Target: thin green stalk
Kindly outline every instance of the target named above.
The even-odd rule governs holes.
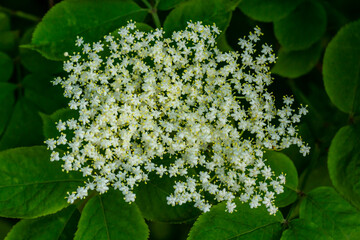
[[[0,11],[3,12],[10,14],[17,17],[29,20],[34,22],[38,22],[42,19],[34,15],[20,11],[18,11],[12,10],[2,6],[0,6]]]
[[[146,0],[142,0],[142,1],[150,10],[152,8],[151,4]]]
[[[151,12],[150,12],[154,21],[155,25],[157,28],[161,28],[161,23],[157,13],[157,9],[153,8],[152,8]]]
[[[158,3],[159,5],[160,0],[155,0],[155,6],[154,6],[157,10]]]
[[[146,0],[142,0],[142,1],[148,8],[150,14],[151,14],[156,27],[157,28],[161,28],[161,24],[160,20],[158,16],[156,6],[157,8],[158,1],[156,1],[156,3],[154,7]]]

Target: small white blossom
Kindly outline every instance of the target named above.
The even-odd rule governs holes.
[[[308,112],[307,108],[303,106],[301,106],[299,110],[299,114],[302,115],[306,115]]]
[[[54,151],[51,153],[50,160],[51,161],[59,161],[60,160],[59,153]]]
[[[52,150],[56,148],[56,143],[57,141],[53,139],[49,139],[44,142],[47,144],[48,149]]]
[[[79,187],[77,190],[77,192],[76,197],[81,199],[85,198],[88,194],[88,193],[87,189],[83,187]]]
[[[57,124],[57,130],[60,132],[64,130],[66,130],[66,126],[64,122],[61,121],[63,120],[59,120],[59,122]]]
[[[76,193],[71,193],[73,194],[68,194],[68,197],[67,198],[69,203],[71,204],[75,203],[74,202],[78,197],[77,198]]]
[[[81,37],[77,36],[77,40],[76,41],[75,46],[79,47],[84,43],[83,38],[84,37]]]

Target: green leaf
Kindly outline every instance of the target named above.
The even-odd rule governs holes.
[[[323,76],[325,87],[325,89],[331,100],[339,109],[347,113],[360,114],[360,95],[359,91],[360,79],[360,48],[359,44],[360,40],[360,19],[343,27],[336,35],[327,46],[324,57],[323,70]]]
[[[64,60],[64,52],[69,52],[80,51],[75,46],[76,35],[83,36],[85,41],[90,43],[102,39],[103,36],[125,24],[128,20],[141,21],[145,18],[148,10],[140,8],[135,2],[128,0],[104,0],[100,1],[94,0],[70,0],[60,2],[50,9],[38,25],[33,35],[32,44],[32,48],[38,51],[47,58],[53,60]]]
[[[325,32],[326,28],[326,13],[324,9],[321,4],[315,1],[306,1],[301,4],[292,12],[289,15],[282,19],[274,22],[274,31],[275,35],[279,42],[285,49],[290,50],[300,50],[308,48],[320,39]]]
[[[24,219],[19,222],[14,226],[5,239],[6,240],[17,240],[21,239],[34,240],[59,240],[61,235],[72,216],[77,210],[75,206],[69,206],[69,207],[61,211],[54,214],[34,219]]]
[[[264,163],[269,165],[274,172],[276,176],[280,175],[282,173],[286,175],[286,182],[284,186],[284,192],[276,196],[275,205],[279,207],[283,207],[288,205],[292,203],[297,199],[297,195],[298,177],[297,171],[293,163],[290,158],[289,158],[284,154],[279,152],[271,151],[266,151],[263,158],[268,160]]]
[[[6,14],[2,12],[0,12],[0,31],[5,31],[10,30],[10,19],[7,14]]]
[[[24,89],[24,94],[27,99],[32,101],[41,111],[48,114],[52,113],[60,108],[66,107],[68,101],[63,95],[63,89],[59,86],[55,86],[50,82],[53,78],[51,76],[39,73],[34,74],[30,74],[25,77],[22,82]]]
[[[62,66],[62,62],[56,61],[52,61],[45,58],[39,53],[37,51],[26,48],[19,48],[20,58],[21,63],[28,71],[37,73],[40,72],[44,74],[50,74],[59,73],[63,71]],[[20,44],[29,44],[31,41],[32,36],[34,29],[32,28],[26,31],[20,41]]]
[[[301,190],[302,191],[306,193],[309,192],[314,189],[321,186],[333,186],[333,185],[330,179],[327,163],[327,156],[322,156],[318,159],[312,159],[312,161],[316,161],[316,165],[311,168],[308,168],[304,170],[300,178],[301,186],[303,186]]]
[[[1,31],[0,34],[0,51],[3,51],[7,53],[14,53],[17,48],[17,44],[19,36],[19,32],[17,31]]]
[[[10,117],[11,115],[15,100],[14,93],[15,88],[16,90],[16,85],[8,83],[4,83],[0,82],[0,137],[7,125]]]
[[[233,6],[224,0],[190,0],[180,4],[174,9],[170,13],[165,20],[164,25],[164,29],[168,35],[171,35],[173,31],[176,31],[185,29],[188,21],[202,21],[206,25],[212,25],[214,22],[218,28],[223,31],[228,27],[233,9]]]
[[[303,0],[270,0],[244,0],[240,2],[239,7],[243,13],[255,20],[266,22],[276,21],[282,19],[295,9]]]
[[[60,136],[60,134],[56,127],[56,123],[60,120],[65,121],[73,118],[76,119],[79,117],[78,113],[76,110],[72,110],[67,108],[63,108],[58,110],[52,114],[50,115],[43,114],[41,113],[40,115],[42,119],[43,123],[43,132],[45,139],[54,138],[58,136]],[[66,135],[71,136],[69,135],[70,133],[69,132],[65,131]],[[71,139],[70,136],[69,139]]]
[[[75,210],[65,226],[59,237],[59,240],[63,240],[74,239],[75,235],[75,233],[77,230],[77,226],[81,215],[79,211],[77,210]],[[85,199],[84,201],[86,201]]]
[[[309,48],[304,50],[294,51],[288,51],[282,48],[279,50],[277,62],[272,69],[271,72],[279,75],[285,77],[292,78],[296,78],[306,74],[311,71],[318,62],[321,56],[322,49],[320,43],[316,43]]]
[[[282,231],[281,223],[283,222],[283,217],[279,211],[275,216],[271,216],[263,205],[255,209],[251,209],[248,204],[243,204],[236,200],[235,202],[237,205],[236,212],[231,213],[225,212],[226,206],[225,202],[219,204],[211,208],[209,212],[205,213],[199,217],[190,231],[188,240],[210,240],[227,239],[238,240],[243,239],[250,240],[254,239],[255,240],[279,239]]]
[[[68,204],[65,198],[67,192],[75,190],[78,185],[83,183],[84,180],[79,173],[68,173],[62,172],[61,162],[50,162],[49,150],[48,152],[44,146],[35,146],[33,147],[26,147],[10,149],[0,152],[0,216],[16,218],[33,218],[54,213],[66,207]]]
[[[94,197],[85,205],[78,225],[78,229],[75,236],[75,240],[85,239],[88,240],[109,240],[113,239],[115,240],[119,239],[124,240],[128,239],[130,240],[137,239],[135,240],[147,239],[149,234],[149,230],[136,205],[127,203],[123,200],[123,196],[121,192],[116,190],[114,190],[102,195],[98,195]]]
[[[340,194],[341,194],[360,210],[360,164],[360,151],[359,147],[360,137],[360,127],[357,125],[353,125],[351,126],[346,126],[340,129],[336,134],[331,143],[328,156],[328,165],[330,177],[334,186]]]
[[[169,10],[175,7],[182,2],[186,0],[160,0],[158,5],[157,8],[159,10]]]
[[[301,203],[300,210],[300,218],[305,219],[314,223],[324,231],[328,235],[334,239],[358,239],[360,232],[360,212],[358,211],[346,201],[331,187],[319,187],[310,192]]]
[[[222,32],[217,39],[217,46],[219,49],[220,50],[224,52],[230,51],[234,51],[234,50],[229,44],[227,40],[225,32]]]
[[[14,68],[12,59],[6,54],[2,52],[0,52],[0,82],[7,82],[11,77],[13,72],[13,68]]]
[[[333,239],[327,235],[319,229],[317,225],[311,222],[304,219],[296,219],[289,222],[289,229],[285,230],[282,235],[281,240],[314,240],[314,239],[318,240],[322,240]]]
[[[10,231],[14,224],[13,221],[10,220],[5,218],[0,218],[0,239],[5,239],[6,236]]]
[[[16,147],[25,146],[31,146],[43,143],[43,139],[41,131],[42,125],[41,119],[37,112],[36,107],[28,100],[24,98],[20,98],[16,103],[13,110],[9,123],[6,128],[1,137],[0,142],[0,150]]]
[[[152,174],[149,178],[151,179],[149,182],[140,184],[135,191],[136,193],[136,203],[141,211],[143,216],[147,219],[150,220],[163,222],[180,223],[196,219],[200,214],[200,210],[194,207],[193,208],[193,204],[189,203],[179,206],[180,205],[172,206],[167,204],[166,197],[175,191],[174,190],[173,186],[176,178],[169,178],[168,176],[164,176],[161,178]]]

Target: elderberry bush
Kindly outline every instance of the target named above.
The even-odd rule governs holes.
[[[357,1],[263,0],[151,0],[67,0],[41,1],[0,1],[0,146],[0,239],[12,240],[31,239],[106,239],[186,239],[190,240],[253,239],[357,239],[360,234],[359,149],[359,57],[360,27]]]

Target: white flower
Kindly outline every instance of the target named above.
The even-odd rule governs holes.
[[[260,202],[262,199],[259,195],[255,195],[251,200],[249,206],[250,204],[250,208],[256,208],[260,206],[261,205]]]
[[[81,172],[82,172],[84,177],[90,175],[91,175],[92,171],[92,169],[88,166],[81,168]]]
[[[56,143],[57,141],[53,139],[49,139],[44,142],[47,144],[48,149],[52,150],[56,148]]]
[[[103,51],[103,44],[100,43],[102,42],[97,42],[93,44],[93,50],[94,52],[98,52]]]
[[[299,110],[299,114],[302,115],[306,115],[308,112],[307,108],[303,106],[301,106]]]
[[[286,179],[284,175],[282,174],[278,176],[280,184],[285,184]]]
[[[66,130],[66,126],[64,122],[61,121],[63,120],[59,120],[59,122],[57,124],[57,130],[60,132],[64,130]]]
[[[167,200],[168,205],[170,205],[175,206],[177,201],[175,197],[172,195],[171,195],[166,198]]]
[[[77,39],[75,44],[78,48],[79,47],[84,43],[83,38],[84,37],[81,37],[77,36]]]
[[[301,145],[300,152],[300,153],[304,154],[302,155],[304,156],[308,155],[310,151],[310,147],[308,146],[303,145],[302,147]]]
[[[124,200],[127,202],[134,202],[136,197],[137,196],[133,193],[129,192],[129,193],[125,195]]]
[[[229,213],[232,213],[236,208],[236,204],[234,202],[228,201],[227,200],[226,209]]]
[[[64,70],[69,73],[68,77],[54,79],[53,84],[61,84],[64,89],[64,96],[70,98],[69,107],[79,112],[79,119],[60,120],[56,126],[61,135],[55,139],[45,140],[51,152],[50,161],[63,161],[63,168],[67,171],[79,171],[89,179],[73,193],[69,194],[68,200],[71,204],[78,198],[86,197],[89,189],[95,190],[101,194],[113,188],[122,192],[127,203],[135,201],[134,189],[140,182],[151,181],[149,173],[154,172],[160,176],[177,177],[173,193],[166,198],[168,204],[173,206],[193,202],[194,206],[207,213],[212,206],[206,196],[211,196],[218,201],[227,201],[226,212],[236,211],[235,197],[242,202],[249,202],[251,209],[265,204],[270,214],[275,214],[278,208],[273,205],[275,195],[283,192],[284,175],[276,176],[263,158],[263,153],[268,149],[280,150],[294,144],[298,145],[302,154],[307,155],[310,149],[299,137],[296,125],[307,112],[306,107],[301,107],[297,115],[291,107],[294,101],[292,97],[284,97],[284,106],[277,111],[272,93],[267,92],[267,87],[272,81],[268,65],[276,60],[270,46],[264,44],[260,53],[256,53],[256,45],[262,34],[258,27],[247,38],[238,40],[243,52],[232,52],[222,53],[216,46],[216,35],[221,32],[215,25],[211,26],[190,22],[184,31],[174,32],[171,38],[164,38],[162,28],[149,33],[138,31],[134,22],[130,22],[118,31],[119,36],[105,35],[104,42],[84,43],[83,37],[77,37],[75,45],[82,48],[82,53],[74,53],[64,64]],[[65,145],[69,150],[65,153],[57,152],[57,145]],[[64,134],[63,130],[73,131],[73,136]],[[195,175],[193,168],[202,170]]]
[[[76,197],[81,199],[85,198],[88,194],[88,193],[87,189],[83,187],[79,187],[77,190],[77,192]]]
[[[278,208],[276,206],[272,205],[271,204],[268,208],[268,210],[271,215],[275,215],[278,210]]]
[[[284,104],[289,105],[291,105],[294,101],[294,99],[290,97],[286,96],[284,96],[283,99]]]
[[[51,161],[59,161],[60,160],[59,153],[54,151],[51,153],[50,160]]]
[[[67,199],[68,197],[68,202],[71,204],[75,203],[74,202],[78,197],[77,198],[76,193],[71,193],[73,194],[68,194],[68,195]]]

